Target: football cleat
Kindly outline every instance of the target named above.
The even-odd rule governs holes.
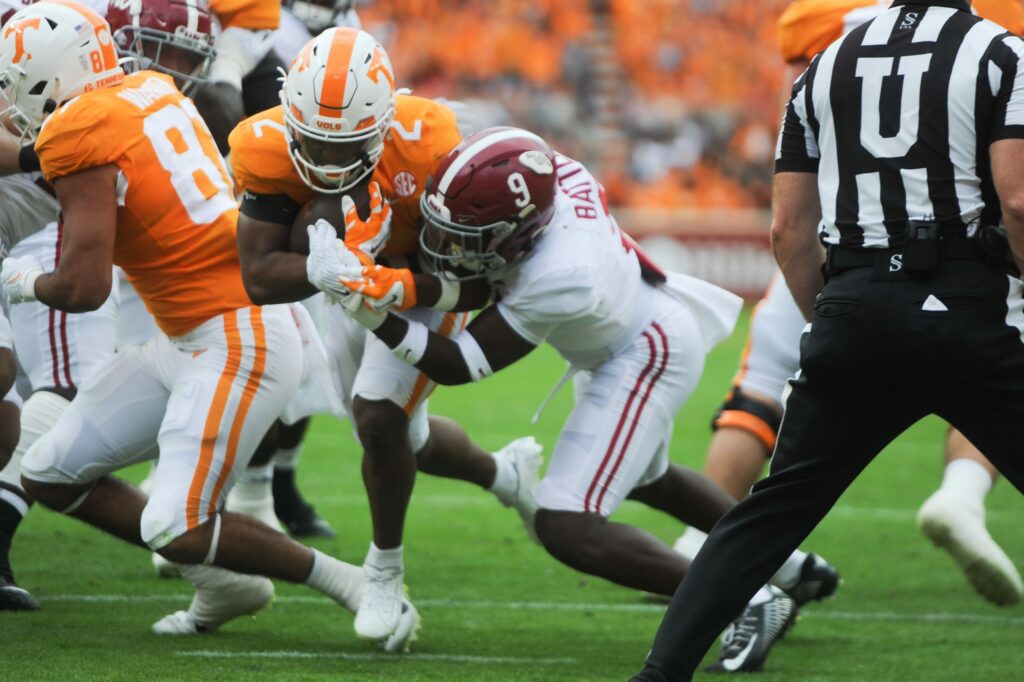
[[[405,571],[400,567],[378,567],[371,564],[364,564],[363,568],[366,581],[354,624],[356,634],[359,638],[375,641],[385,640],[397,631],[403,610],[404,594],[403,576]]]
[[[17,585],[13,579],[0,574],[0,611],[34,611],[40,608],[39,602],[25,589]]]
[[[963,571],[973,589],[990,602],[1002,606],[1014,605],[1020,602],[1024,586],[1020,575],[1013,563],[991,536],[985,526],[983,505],[939,489],[928,498],[918,512],[917,521],[921,532],[938,547],[946,551]]]
[[[407,599],[403,599],[401,605],[401,614],[397,625],[394,631],[381,645],[384,651],[391,653],[408,653],[412,643],[418,639],[418,635],[421,625],[421,618],[415,606]]]
[[[723,673],[762,671],[768,655],[774,644],[779,641],[796,620],[798,613],[797,603],[780,589],[769,586],[773,596],[768,600],[756,605],[748,605],[740,616],[730,624],[723,634],[722,647],[718,662],[706,668],[706,672]]]
[[[225,623],[239,616],[254,614],[269,605],[273,598],[274,590],[272,582],[265,577],[240,574],[216,567],[201,565],[183,566],[181,568],[182,575],[196,586],[196,591],[188,610],[175,612],[156,622],[152,627],[153,633],[164,635],[194,635],[211,633]]]
[[[152,564],[159,578],[175,578],[182,577],[179,566],[160,555],[159,553],[153,552],[151,558]]]
[[[336,538],[337,534],[327,522],[317,514],[313,506],[306,502],[295,484],[294,470],[275,469],[272,486],[273,494],[273,507],[277,518],[285,527],[290,535],[297,538],[305,538],[314,537],[330,539]]]
[[[537,509],[534,492],[539,479],[539,471],[544,461],[542,454],[543,448],[532,436],[517,439],[496,452],[494,456],[503,458],[510,462],[517,478],[514,490],[507,493],[497,495],[502,504],[516,509],[530,538],[539,545],[534,522]]]
[[[784,590],[796,603],[799,608],[811,601],[821,601],[834,595],[842,581],[840,575],[834,567],[818,555],[812,553],[807,555],[801,568],[799,580],[792,588]]]

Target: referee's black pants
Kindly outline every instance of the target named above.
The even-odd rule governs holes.
[[[1024,458],[1020,434],[1024,419],[1024,306],[1020,280],[980,261],[943,260],[937,273],[921,280],[889,274],[883,260],[875,266],[851,268],[831,277],[817,301],[811,329],[801,340],[800,373],[792,380],[769,476],[755,486],[752,493],[718,522],[675,593],[646,662],[672,680],[689,680],[716,637],[816,526],[861,471],[893,439],[925,415],[937,414],[962,431],[1018,490],[1024,491]],[[946,311],[922,310],[930,295],[942,303]],[[641,674],[636,680],[664,678]]]

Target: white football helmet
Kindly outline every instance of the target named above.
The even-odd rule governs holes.
[[[285,78],[281,94],[289,152],[298,173],[305,183],[318,192],[336,194],[349,190],[374,171],[383,153],[384,141],[394,116],[395,86],[391,61],[382,46],[367,32],[349,28],[330,28],[311,40],[294,60]]]
[[[17,130],[24,140],[33,140],[45,120],[59,105],[87,91],[120,83],[124,76],[107,22],[93,10],[66,0],[54,0],[37,3],[18,11],[0,28],[0,121]]]

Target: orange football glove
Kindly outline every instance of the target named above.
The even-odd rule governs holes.
[[[390,237],[392,214],[391,206],[383,200],[378,182],[369,182],[368,189],[370,204],[370,216],[365,222],[360,218],[354,202],[348,195],[343,196],[341,204],[346,226],[344,244],[357,255],[364,264],[370,267]]]
[[[408,269],[397,269],[374,265],[363,267],[361,279],[347,279],[339,276],[339,281],[354,292],[361,294],[365,305],[375,312],[382,312],[389,309],[406,310],[414,306],[418,300],[413,273]]]

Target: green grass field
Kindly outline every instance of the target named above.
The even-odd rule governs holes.
[[[275,606],[257,617],[232,623],[214,636],[164,640],[149,633],[151,622],[188,604],[190,588],[180,580],[161,580],[153,576],[148,554],[77,523],[36,507],[23,525],[12,556],[20,582],[40,598],[44,608],[36,613],[0,613],[0,680],[225,680],[246,679],[623,681],[639,669],[665,608],[647,603],[641,594],[578,574],[558,564],[526,539],[514,511],[504,509],[488,494],[467,485],[420,476],[412,502],[406,537],[407,582],[424,618],[421,637],[410,656],[388,656],[355,639],[350,615],[309,589],[278,583]],[[868,469],[804,546],[824,555],[842,571],[845,582],[834,600],[805,608],[801,621],[773,653],[763,680],[842,681],[1008,681],[1024,679],[1024,610],[996,609],[976,597],[949,559],[920,537],[914,522],[915,509],[940,482],[942,423],[928,420],[903,436]],[[481,385],[441,390],[432,398],[432,412],[458,418],[483,446],[494,448],[530,432],[550,448],[570,407],[571,390],[562,392],[534,428],[529,417],[564,369],[556,354],[544,350]],[[301,488],[339,532],[339,540],[316,543],[319,548],[351,562],[360,562],[369,540],[369,517],[359,473],[359,454],[347,425],[321,418],[310,432],[300,469]],[[743,327],[711,356],[701,385],[677,422],[673,458],[699,468],[710,435],[707,424],[729,384],[746,331]],[[1024,563],[1024,504],[1004,481],[989,495],[989,528],[1019,566]],[[670,543],[683,530],[672,519],[627,502],[616,518],[644,526]]]

